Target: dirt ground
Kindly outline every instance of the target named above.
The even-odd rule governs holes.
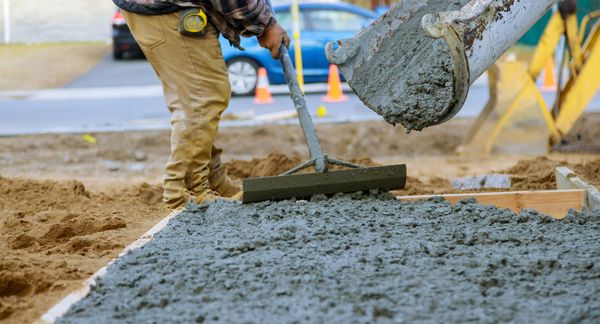
[[[17,323],[33,320],[76,287],[86,278],[118,254],[120,250],[169,213],[160,204],[160,186],[162,169],[169,153],[169,131],[89,134],[97,141],[86,141],[82,135],[37,135],[0,138],[0,249],[7,252],[0,255],[0,320]],[[426,131],[407,134],[400,128],[394,128],[382,122],[343,124],[325,124],[317,127],[327,154],[368,165],[398,163],[407,163],[409,176],[408,187],[397,194],[437,194],[451,191],[450,182],[454,178],[501,171],[514,175],[514,189],[549,189],[554,187],[553,169],[557,165],[569,165],[584,177],[600,186],[600,114],[588,114],[578,123],[577,132],[568,136],[568,142],[557,151],[544,157],[500,155],[488,156],[465,156],[455,153],[473,120],[457,119]],[[234,178],[279,174],[304,159],[307,153],[299,127],[270,125],[261,127],[225,128],[221,130],[217,143],[225,149],[224,158]]]
[[[161,188],[155,185],[136,184],[127,189],[95,193],[87,191],[82,183],[74,180],[68,181],[37,180],[0,177],[0,250],[4,251],[0,256],[0,321],[5,320],[14,323],[31,322],[63,296],[78,288],[81,282],[114,257],[127,245],[169,213],[161,205]]]
[[[59,43],[55,44],[31,45],[0,45],[0,90],[19,90],[46,89],[60,87],[72,80],[82,75],[96,65],[100,60],[110,50],[110,45],[103,43]],[[69,64],[56,63],[58,62],[68,62]]]
[[[24,177],[34,179],[79,180],[91,191],[103,191],[107,189],[123,189],[134,183],[160,184],[163,167],[169,154],[169,131],[149,131],[91,134],[96,140],[95,145],[85,140],[81,134],[37,135],[0,138],[0,174],[6,177]],[[456,178],[504,170],[512,167],[517,161],[535,157],[526,155],[490,155],[474,156],[455,153],[473,121],[469,119],[456,119],[433,128],[407,134],[400,127],[396,128],[382,122],[374,122],[339,124],[321,124],[317,127],[325,153],[342,159],[370,158],[377,164],[406,163],[410,177],[426,182],[438,178],[449,180]],[[217,143],[225,149],[223,160],[248,160],[265,157],[275,151],[298,158],[279,170],[307,157],[307,151],[301,131],[296,125],[286,126],[267,125],[260,127],[222,128]],[[567,136],[568,143],[546,157],[552,160],[563,161],[575,164],[597,159],[600,152],[600,113],[585,114],[575,127],[577,131]]]

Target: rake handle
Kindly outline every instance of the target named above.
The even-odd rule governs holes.
[[[327,158],[324,154],[322,149],[310,114],[308,110],[304,95],[297,81],[296,72],[294,68],[287,48],[283,44],[280,48],[280,60],[290,93],[292,101],[293,101],[304,136],[312,159],[314,160],[316,172],[327,172],[328,163],[327,162]]]

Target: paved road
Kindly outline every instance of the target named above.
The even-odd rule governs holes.
[[[144,86],[153,85],[161,85],[153,70],[146,60],[142,57],[134,58],[127,60],[114,60],[111,55],[107,55],[87,74],[79,78],[74,80],[64,88],[79,88],[102,87]]]
[[[9,135],[39,133],[80,132],[156,129],[167,129],[169,125],[169,116],[164,104],[159,83],[151,68],[145,60],[114,61],[108,56],[89,73],[71,83],[62,89],[32,92],[0,93],[0,135]],[[281,93],[274,96],[274,103],[265,105],[254,104],[251,97],[239,97],[233,98],[225,114],[238,117],[238,120],[228,120],[222,123],[223,127],[254,124],[267,122],[294,123],[294,119],[289,117],[293,114],[294,108],[286,92],[286,86],[272,86],[273,93]],[[348,101],[340,103],[322,103],[324,84],[311,85],[306,97],[310,112],[314,114],[318,106],[325,105],[328,114],[322,118],[315,118],[316,122],[341,122],[363,120],[380,120],[381,118],[361,103],[356,96],[347,92]],[[466,103],[457,117],[473,117],[478,115],[488,98],[486,82],[479,82],[472,87]],[[600,108],[600,96],[596,96],[591,108]],[[546,94],[547,99],[551,99],[552,94]]]

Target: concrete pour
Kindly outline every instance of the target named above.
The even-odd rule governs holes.
[[[454,207],[438,198],[423,202],[403,203],[384,195],[362,196],[356,195],[338,195],[333,198],[315,197],[310,201],[288,201],[242,205],[233,202],[219,201],[208,205],[190,206],[144,247],[131,253],[113,265],[88,297],[73,306],[58,323],[135,322],[373,322],[425,321],[446,322],[600,322],[600,212],[580,213],[572,212],[563,220],[559,221],[532,211],[517,214],[465,200]]]
[[[408,130],[419,130],[437,124],[447,113],[454,102],[454,83],[452,59],[446,42],[442,39],[433,39],[427,36],[421,26],[421,19],[426,14],[460,9],[468,0],[411,0],[398,2],[383,18],[380,24],[393,26],[398,17],[409,18],[391,33],[383,36],[377,34],[378,29],[366,30],[362,37],[375,38],[383,38],[378,54],[371,57],[368,63],[357,66],[348,82],[359,96],[368,98],[367,105],[388,122],[394,124],[400,123]]]

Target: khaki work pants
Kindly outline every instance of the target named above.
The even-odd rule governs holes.
[[[231,94],[230,85],[218,38],[218,33],[212,25],[208,25],[204,34],[196,37],[184,36],[178,32],[179,13],[151,16],[146,16],[124,11],[122,12],[133,35],[161,81],[166,103],[171,114],[171,154],[165,169],[164,184],[164,202],[172,208],[185,203],[187,189],[194,194],[200,194],[210,189],[209,178],[217,184],[226,174],[221,164],[220,157],[222,150],[214,145],[221,115],[228,105]]]

